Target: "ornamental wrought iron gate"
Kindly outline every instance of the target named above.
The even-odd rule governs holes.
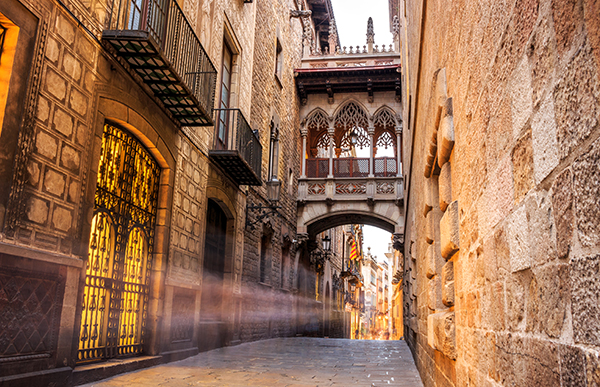
[[[153,247],[160,169],[150,154],[135,138],[118,128],[106,123],[104,127],[101,156],[99,162],[94,215],[91,228],[79,341],[78,362],[86,362],[141,353],[144,343],[149,293],[151,261]]]

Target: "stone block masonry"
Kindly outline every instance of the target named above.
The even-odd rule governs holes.
[[[440,8],[426,1],[400,1],[399,8],[404,64],[403,100],[413,104],[404,111],[405,131],[403,161],[406,173],[406,239],[405,256],[415,256],[416,274],[405,275],[406,334],[425,386],[489,386],[530,385],[597,386],[600,346],[596,321],[600,320],[597,304],[600,294],[594,275],[600,256],[600,214],[597,207],[600,194],[600,56],[599,1],[534,0],[492,3],[448,1]],[[440,254],[447,261],[438,274],[432,258],[433,242],[438,242],[431,220],[435,210],[444,211],[439,223]],[[440,275],[443,310],[432,310],[435,278]],[[441,335],[450,324],[446,316],[453,313],[455,352],[448,351],[449,335]],[[440,188],[434,202],[431,190],[433,178]],[[447,118],[449,109],[445,103],[451,99],[452,126]]]

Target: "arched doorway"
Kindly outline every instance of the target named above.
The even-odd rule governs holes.
[[[217,203],[209,198],[207,208],[206,233],[204,257],[203,272],[203,281],[201,303],[201,316],[203,320],[207,320],[220,321],[222,316],[223,284],[226,252],[226,236],[227,216]]]
[[[142,353],[145,338],[150,284],[150,273],[154,240],[154,229],[157,209],[160,168],[148,151],[129,133],[107,122],[104,127],[101,153],[98,169],[97,185],[94,202],[94,213],[90,236],[79,340],[78,362],[87,362]]]

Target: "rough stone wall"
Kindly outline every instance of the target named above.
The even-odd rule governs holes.
[[[405,69],[403,98],[410,104],[404,115],[405,161],[408,170],[405,263],[405,333],[426,386],[467,385],[595,385],[599,384],[600,318],[597,302],[600,292],[597,276],[600,259],[600,217],[598,213],[600,142],[600,34],[599,1],[428,1],[407,3],[407,18],[401,17]]]
[[[61,378],[67,378],[77,359],[84,273],[93,210],[97,171],[101,149],[102,129],[106,118],[117,121],[127,128],[133,128],[137,136],[159,159],[162,169],[154,250],[153,287],[150,299],[148,352],[153,353],[157,328],[155,324],[162,316],[158,306],[162,301],[162,263],[166,262],[171,193],[176,156],[175,141],[176,127],[148,95],[102,47],[99,40],[105,22],[107,1],[70,1],[66,9],[55,1],[24,1],[15,2],[38,18],[34,33],[28,36],[35,44],[31,63],[12,71],[28,75],[20,79],[27,88],[23,117],[24,122],[2,129],[2,143],[9,135],[19,138],[9,175],[3,170],[4,191],[11,190],[11,195],[0,236],[0,274],[13,277],[9,286],[20,291],[11,293],[10,308],[19,313],[6,313],[6,324],[0,324],[5,343],[21,343],[23,334],[8,328],[12,325],[35,326],[38,333],[26,330],[32,341],[9,351],[15,360],[3,370],[2,375],[19,374],[48,369],[48,384],[66,384]],[[35,343],[37,334],[45,330],[53,335],[48,349]],[[34,310],[36,299],[39,304],[53,306],[51,319]],[[31,313],[25,315],[18,306],[26,294],[29,299]],[[44,360],[48,351],[50,360],[35,361],[40,351]],[[34,298],[31,286],[39,286],[38,293]],[[19,25],[22,31],[30,34],[29,26]],[[7,3],[3,3],[0,11],[4,13]],[[19,203],[23,203],[23,211],[19,212]]]
[[[298,19],[289,17],[289,10],[295,8],[293,1],[255,1],[256,11],[253,58],[250,125],[254,130],[258,130],[263,152],[261,173],[263,181],[268,181],[268,166],[270,150],[270,132],[272,119],[279,124],[279,136],[278,179],[281,183],[279,209],[280,217],[271,216],[264,227],[260,221],[254,229],[246,228],[244,235],[244,262],[242,280],[242,340],[246,341],[277,336],[288,336],[296,333],[294,323],[294,288],[296,248],[292,242],[296,237],[296,201],[297,179],[300,174],[299,143],[298,100],[296,95],[293,71],[299,64],[301,53],[301,25]],[[265,283],[260,283],[261,238],[270,232],[271,247]],[[265,184],[260,187],[250,187],[247,199],[248,203],[267,205]],[[278,40],[282,50],[283,66],[280,78],[275,75],[276,49]],[[283,253],[287,248],[288,262],[284,264]],[[249,212],[248,217],[252,222],[255,218],[255,213]]]
[[[24,216],[20,218],[13,234],[15,242],[68,255],[79,253],[78,246],[81,236],[77,231],[81,225],[82,190],[87,170],[84,160],[89,154],[91,136],[88,129],[93,124],[94,114],[91,108],[94,83],[98,77],[107,80],[98,65],[98,50],[90,37],[78,30],[76,25],[61,8],[48,3],[31,5],[42,15],[39,22],[43,36],[39,37],[38,57],[34,58],[38,68],[32,66],[32,74],[39,79],[39,91],[33,102],[35,109],[31,127],[29,136],[22,139],[30,144],[20,145],[21,149],[29,147],[24,181],[15,181],[17,186],[23,184]]]

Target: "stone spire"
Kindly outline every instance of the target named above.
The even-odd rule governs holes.
[[[337,52],[337,48],[338,36],[335,20],[336,19],[331,19],[329,26],[329,33],[328,38],[329,50],[330,54],[334,54]]]
[[[400,23],[397,15],[394,15],[392,23],[392,32],[394,44],[394,48],[395,52],[400,52]]]
[[[367,44],[373,44],[374,42],[374,37],[375,33],[374,32],[373,21],[371,17],[370,16],[368,20],[367,31],[367,35],[366,33],[367,39]]]
[[[375,34],[374,32],[373,21],[371,17],[370,16],[368,20],[367,31],[367,35],[366,33],[367,39],[368,53],[373,53],[374,36]]]
[[[394,38],[398,36],[399,32],[400,26],[399,20],[397,15],[394,15],[392,23],[392,33]]]

